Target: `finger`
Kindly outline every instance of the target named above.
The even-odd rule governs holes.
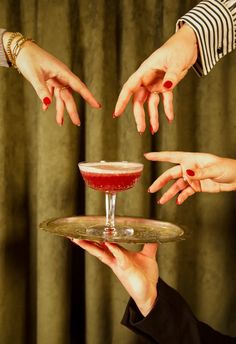
[[[186,172],[188,176],[188,178],[194,180],[213,179],[221,176],[224,172],[224,168],[222,168],[222,165],[213,165],[213,166],[202,168],[197,169],[193,170],[191,169],[187,169]]]
[[[186,199],[194,194],[195,194],[195,190],[190,186],[187,187],[181,192],[177,198],[176,203],[179,205],[183,203]]]
[[[135,72],[127,81],[123,86],[119,95],[118,98],[113,115],[113,116],[117,117],[121,115],[124,111],[130,99],[134,93],[141,85],[141,74],[140,76],[138,72]]]
[[[188,184],[182,179],[184,178],[180,178],[164,193],[158,202],[158,204],[160,204],[162,205],[166,203],[170,200],[177,194],[181,191],[185,189]]]
[[[43,108],[46,110],[49,105],[50,105],[52,101],[52,97],[49,90],[46,82],[44,79],[43,75],[42,75],[39,73],[33,73],[30,78],[29,80],[35,90],[43,105]]]
[[[68,69],[63,69],[57,74],[57,78],[61,84],[62,83],[65,87],[69,85],[71,89],[80,94],[92,107],[97,108],[101,108],[101,104],[97,101],[93,95],[84,83],[73,73]]]
[[[127,258],[125,254],[126,250],[115,244],[106,242],[105,244],[111,253],[112,253],[116,260],[119,267],[123,269],[125,269],[127,265]]]
[[[161,175],[157,178],[149,188],[148,191],[151,193],[156,192],[166,185],[168,182],[174,179],[177,179],[182,177],[182,170],[180,165],[177,165],[167,170]]]
[[[163,97],[163,101],[164,111],[169,122],[172,122],[174,118],[173,103],[173,95],[172,91],[168,92],[164,92],[162,93]]]
[[[53,99],[54,93],[54,86],[53,88],[51,84],[50,86],[50,82],[49,84],[47,80],[46,85],[47,83],[47,87],[51,95],[51,99]],[[48,105],[45,105],[43,102],[42,107],[43,111],[46,111],[48,107]]]
[[[159,95],[157,92],[153,92],[152,94],[151,92],[148,98],[148,109],[150,121],[151,128],[150,129],[152,134],[156,133],[158,131],[159,127],[159,121],[158,116],[159,118],[158,111],[158,106],[160,99]]]
[[[56,100],[56,121],[58,124],[58,125],[62,126],[64,121],[64,115],[65,105],[63,101],[60,96],[60,90],[59,88],[55,88],[55,92],[54,92]]]
[[[75,125],[80,126],[80,121],[76,105],[73,97],[69,89],[67,88],[61,88],[60,91],[60,96],[64,103],[71,120]]]
[[[151,258],[155,258],[156,256],[157,250],[159,245],[156,243],[146,243],[148,244],[144,244],[142,251],[142,254],[146,256]]]
[[[177,64],[172,63],[170,67],[167,70],[163,80],[163,87],[166,89],[173,89],[181,79],[182,68]]]
[[[133,106],[133,111],[137,127],[137,131],[140,133],[142,133],[144,132],[146,127],[145,118],[145,113],[143,105],[147,98],[147,94],[146,90],[142,87],[140,87],[138,91],[134,93]]]
[[[105,250],[96,244],[96,243],[89,241],[86,240],[72,239],[73,243],[74,243],[82,248],[92,255],[94,256],[110,267],[113,263],[113,258],[109,251],[103,251]]]
[[[147,160],[156,161],[168,162],[180,164],[183,160],[188,158],[192,156],[192,153],[183,152],[175,151],[165,151],[161,152],[149,152],[144,154],[144,155]]]

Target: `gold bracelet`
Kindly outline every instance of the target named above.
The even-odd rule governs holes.
[[[13,33],[12,33],[7,43],[6,52],[8,58],[11,66],[14,67],[20,74],[20,71],[16,64],[16,59],[19,53],[22,48],[24,43],[28,41],[35,42],[33,39],[24,37],[21,33],[17,32]],[[16,41],[13,48],[11,50],[11,45],[15,37],[19,37]]]
[[[21,33],[17,32],[15,32],[11,34],[8,40],[6,48],[6,54],[7,56],[11,66],[12,66],[13,57],[12,55],[11,48],[11,44],[14,38],[18,36],[23,37]]]

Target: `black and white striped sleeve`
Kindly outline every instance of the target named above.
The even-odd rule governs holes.
[[[199,76],[207,75],[217,62],[228,53],[235,49],[236,45],[236,0],[203,0],[191,10],[178,20],[176,28],[178,30],[186,22],[195,32],[198,41],[199,55],[196,62],[193,67]]]
[[[5,67],[9,67],[6,56],[3,46],[3,42],[2,39],[3,35],[6,30],[0,28],[0,66]]]

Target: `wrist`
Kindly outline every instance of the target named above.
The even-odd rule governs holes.
[[[157,295],[157,291],[155,288],[155,290],[152,294],[145,302],[139,303],[137,302],[136,304],[139,310],[144,317],[146,317],[151,311],[154,307],[158,299]]]
[[[27,38],[22,35],[21,33],[17,32],[4,32],[2,39],[4,51],[9,65],[12,66],[17,69],[20,74],[20,71],[17,66],[16,61],[17,58],[23,47],[24,47],[33,42],[34,42],[31,38]]]
[[[184,37],[184,39],[189,40],[187,41],[192,43],[190,44],[197,45],[198,41],[197,42],[197,37],[194,30],[193,30],[191,26],[186,23],[178,30],[179,31],[175,34],[178,34]]]

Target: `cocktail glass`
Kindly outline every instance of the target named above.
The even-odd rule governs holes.
[[[143,169],[143,164],[130,162],[108,162],[102,161],[100,162],[83,162],[78,164],[80,171],[85,182],[89,187],[105,193],[106,218],[106,222],[103,226],[97,225],[87,228],[86,232],[90,235],[104,238],[109,237],[121,237],[133,235],[134,231],[133,227],[123,226],[115,226],[115,212],[116,196],[117,192],[124,191],[131,188],[136,184],[140,177]]]

